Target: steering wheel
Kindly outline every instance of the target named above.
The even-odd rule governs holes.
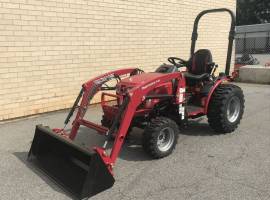
[[[183,67],[186,63],[187,61],[184,60],[180,58],[174,57],[169,57],[168,60],[169,62],[179,68],[179,67]]]

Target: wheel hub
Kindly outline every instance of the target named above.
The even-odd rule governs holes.
[[[231,98],[228,103],[227,110],[227,117],[228,121],[232,123],[236,121],[238,119],[240,112],[240,99],[236,96],[235,96]]]
[[[157,145],[159,150],[164,152],[171,148],[172,144],[173,146],[174,138],[174,130],[172,128],[168,127],[161,129],[159,136],[158,134],[157,143]]]

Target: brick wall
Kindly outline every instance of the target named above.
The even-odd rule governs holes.
[[[83,82],[94,76],[112,69],[127,67],[140,67],[147,71],[152,70],[164,62],[170,56],[177,56],[183,58],[188,58],[191,33],[194,18],[202,10],[212,8],[225,7],[235,10],[235,0],[206,0],[202,1],[190,0],[183,1],[177,0],[64,0],[0,0],[0,120],[46,112],[70,107]],[[212,14],[203,18],[199,29],[201,34],[198,43],[198,47],[210,48],[213,52],[214,59],[222,68],[225,62],[229,23],[229,16],[222,14]]]

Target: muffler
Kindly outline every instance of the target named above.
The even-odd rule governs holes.
[[[81,147],[75,144],[70,140],[54,132],[48,127],[37,124],[34,137],[28,156],[28,160],[32,162],[34,166],[40,169],[44,172],[66,191],[72,194],[77,199],[82,199],[90,197],[113,186],[115,180],[105,164],[99,154],[95,152]]]

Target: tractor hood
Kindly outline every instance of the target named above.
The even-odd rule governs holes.
[[[161,77],[165,75],[161,73],[142,73],[144,74],[135,75],[128,78],[122,79],[120,83],[118,83],[118,85],[130,87],[133,87],[141,85],[148,83],[150,83],[156,79]]]
[[[116,93],[118,94],[122,94],[126,92],[128,90],[134,87],[135,87],[149,83],[150,84],[155,80],[158,78],[160,78],[165,75],[161,73],[143,73],[141,74],[135,75],[128,78],[125,78],[120,81],[117,85],[116,88]]]

